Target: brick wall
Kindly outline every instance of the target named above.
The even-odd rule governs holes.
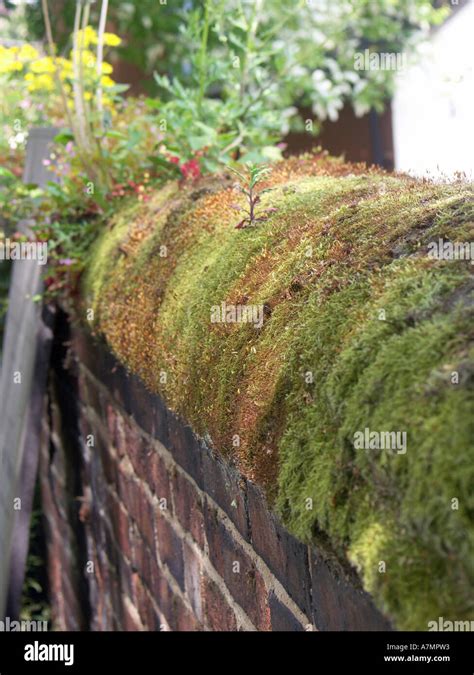
[[[150,394],[135,376],[127,374],[107,350],[77,329],[71,341],[65,316],[60,314],[56,333],[42,445],[41,468],[42,497],[48,536],[49,572],[54,622],[59,629],[126,630],[227,630],[231,631],[380,630],[389,628],[388,622],[374,609],[370,597],[362,591],[355,575],[327,558],[322,552],[294,540],[269,511],[260,489],[240,476],[234,468],[212,452],[157,397]]]

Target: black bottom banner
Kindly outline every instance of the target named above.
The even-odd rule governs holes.
[[[295,667],[303,667],[304,659],[308,659],[308,666],[316,672],[331,673],[333,667],[338,672],[352,672],[356,669],[363,673],[420,673],[470,675],[474,672],[472,633],[319,633],[315,632],[301,633],[120,633],[0,632],[0,675],[20,675],[31,673],[87,673],[108,671],[113,672],[151,673],[162,669],[205,668],[222,670],[241,667],[244,672],[255,667],[259,657],[267,669],[275,663],[283,668],[283,659],[290,668],[293,659]]]

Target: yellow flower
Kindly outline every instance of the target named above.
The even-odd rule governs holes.
[[[12,61],[10,62],[0,62],[0,73],[9,73],[18,71],[22,70],[23,66],[22,62],[16,61]]]
[[[53,61],[51,57],[44,57],[32,62],[29,67],[30,67],[31,72],[39,74],[44,73],[55,73],[55,67]]]
[[[66,72],[72,72],[73,68],[73,66],[72,61],[63,57],[57,57],[56,62],[57,66],[62,70]]]
[[[91,51],[86,49],[82,51],[82,61],[84,65],[88,67],[92,67],[95,65],[95,61],[96,59],[95,54]]]
[[[104,36],[104,44],[108,46],[114,47],[120,45],[122,41],[120,37],[112,33],[109,33],[105,32],[103,38]]]
[[[28,82],[28,90],[31,92],[43,90],[48,91],[53,91],[55,87],[54,86],[54,81],[50,74],[45,73],[39,74],[27,73],[24,80]]]
[[[94,28],[87,26],[84,31],[82,29],[78,31],[78,44],[80,47],[81,43],[83,47],[88,47],[92,44],[93,45],[97,45],[97,34]]]
[[[98,45],[98,36],[96,30],[90,26],[86,26],[85,31],[79,30],[78,33],[78,45],[82,45],[87,48],[91,45]],[[104,43],[105,45],[114,47],[120,45],[122,41],[120,37],[112,33],[104,32]]]
[[[13,47],[9,49],[2,46],[2,48],[0,51],[0,73],[8,73],[18,71],[23,69],[23,65],[18,59],[19,47]]]
[[[110,64],[106,62],[103,62],[102,65],[102,73],[105,75],[110,75],[113,71],[113,66]]]
[[[28,61],[36,59],[40,56],[38,50],[31,45],[26,44],[21,46],[18,55],[19,59],[23,61]]]
[[[103,75],[105,76],[102,76],[100,81],[102,85],[102,86],[107,88],[109,87],[113,87],[115,84],[114,80],[108,76],[107,75]]]

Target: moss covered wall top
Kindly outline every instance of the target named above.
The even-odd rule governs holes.
[[[231,207],[239,198],[230,178],[206,179],[191,185],[169,184],[147,203],[127,207],[113,220],[93,248],[84,283],[84,304],[94,308],[95,330],[103,334],[116,355],[216,448],[235,459],[242,472],[265,487],[288,528],[300,538],[315,540],[357,567],[366,587],[399,628],[426,630],[436,618],[473,619],[474,407],[473,313],[474,307],[473,266],[469,260],[441,260],[429,255],[430,241],[471,241],[474,229],[472,192],[467,185],[437,185],[351,166],[322,156],[289,160],[277,166],[268,182],[275,189],[261,199],[277,211],[254,228],[234,229],[240,215]],[[217,320],[224,307],[231,312],[247,306],[249,321]],[[376,449],[371,432],[393,432],[390,447]]]

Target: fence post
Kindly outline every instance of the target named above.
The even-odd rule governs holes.
[[[44,268],[35,260],[14,260],[9,291],[9,302],[4,335],[2,366],[0,377],[0,619],[8,611],[12,619],[18,614],[29,542],[29,525],[38,463],[43,397],[46,381],[52,335],[49,317],[42,310],[42,302],[35,302],[35,297],[42,293]],[[52,178],[43,162],[49,155],[51,142],[58,131],[53,128],[37,128],[31,130],[28,138],[23,181],[43,187]],[[29,224],[28,221],[18,224],[18,230],[28,233]]]

